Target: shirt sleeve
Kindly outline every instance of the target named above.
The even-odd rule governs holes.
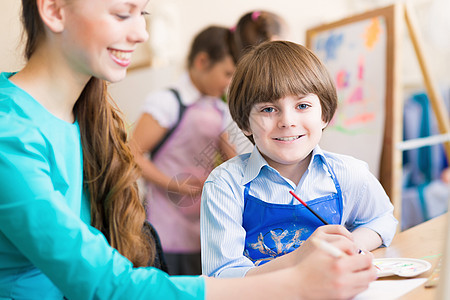
[[[204,279],[200,277],[170,277],[165,273],[155,268],[133,268],[131,263],[108,244],[103,235],[96,229],[86,224],[70,210],[62,194],[55,190],[49,176],[52,171],[46,154],[48,141],[37,130],[19,123],[11,123],[4,114],[0,116],[0,230],[9,243],[13,244],[17,251],[39,269],[70,299],[204,299]]]
[[[343,204],[345,213],[348,217],[345,224],[348,229],[352,231],[359,227],[366,227],[378,233],[382,240],[382,246],[389,246],[396,232],[398,222],[393,215],[393,206],[390,200],[378,179],[370,172],[366,164],[362,165],[352,167],[352,171],[357,171],[350,175],[353,179],[344,181],[349,182],[349,188],[343,188],[344,192],[343,196],[345,200]]]
[[[202,271],[204,275],[210,276],[227,278],[232,277],[243,277],[254,265],[248,258],[243,255],[244,249],[246,232],[242,226],[243,212],[243,202],[242,195],[237,193],[226,181],[218,176],[211,176],[205,183],[202,194],[201,205],[201,215],[200,219],[201,235]]]
[[[143,113],[146,113],[152,116],[162,127],[171,129],[176,123],[178,121],[179,111],[180,108],[178,103],[173,92],[167,89],[155,92],[148,95],[145,101],[143,108]]]

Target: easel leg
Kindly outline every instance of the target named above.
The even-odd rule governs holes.
[[[420,39],[418,33],[418,28],[417,23],[413,16],[412,9],[406,4],[404,5],[405,18],[408,30],[420,67],[430,102],[437,119],[439,131],[443,134],[450,133],[450,124],[448,115],[448,111],[440,95],[437,91],[436,87],[430,73],[423,51],[423,43]],[[450,161],[450,142],[448,141],[444,143],[447,160]]]

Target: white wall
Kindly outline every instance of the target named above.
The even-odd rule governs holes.
[[[0,5],[0,71],[13,71],[20,67],[23,63],[21,41],[21,29],[19,11],[22,2],[18,0],[3,0]]]
[[[212,24],[232,27],[243,13],[257,9],[263,9],[272,11],[282,16],[287,22],[290,29],[288,39],[301,43],[305,41],[306,28],[341,18],[347,15],[351,7],[351,0],[317,0],[313,1],[297,0],[279,0],[275,2],[271,0],[228,0],[224,1],[220,0],[150,0],[149,8],[150,14],[150,36],[149,43],[156,55],[153,67],[145,70],[139,69],[135,71],[130,71],[127,80],[112,85],[111,93],[125,112],[130,122],[134,122],[139,115],[139,111],[146,94],[154,90],[169,85],[184,69],[186,56],[192,39],[195,34],[206,26]],[[152,23],[157,28],[159,32],[152,32]]]
[[[265,0],[150,0],[148,7],[150,14],[150,38],[149,43],[156,54],[153,67],[132,70],[124,81],[110,85],[111,94],[124,112],[129,122],[133,123],[139,115],[140,108],[147,93],[166,86],[179,75],[184,66],[184,60],[192,38],[201,28],[212,24],[230,26],[234,25],[240,16],[247,11],[258,9],[270,10],[284,17],[290,29],[289,40],[304,44],[306,30],[311,27],[340,19],[347,16],[395,2],[394,0]],[[450,42],[449,27],[444,34],[439,33],[438,17],[429,18],[432,5],[438,3],[446,3],[450,0],[411,0],[421,26],[422,34],[426,43],[426,53],[432,73],[438,83],[444,82],[448,83],[450,78]],[[20,43],[19,0],[2,0],[0,7],[0,71],[18,70],[23,64]],[[404,44],[403,58],[404,82],[410,86],[421,86],[421,76],[408,39]],[[449,11],[440,11],[442,17],[448,22]],[[438,38],[432,38],[431,32],[437,32]]]

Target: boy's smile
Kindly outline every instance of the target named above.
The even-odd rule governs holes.
[[[295,140],[300,138],[302,136],[300,135],[298,136],[286,137],[282,137],[276,138],[274,139],[281,141],[287,141],[287,142]]]
[[[322,112],[319,98],[314,94],[310,94],[301,97],[297,96],[287,96],[274,102],[265,102],[255,104],[250,113],[250,131],[243,131],[247,135],[252,135],[258,149],[269,165],[276,169],[284,176],[290,178],[290,174],[296,174],[303,173],[309,163],[309,155],[320,140],[322,135],[322,129],[326,127],[327,123],[322,120]],[[300,171],[297,167],[301,167]]]
[[[301,136],[302,135],[298,135],[296,136],[286,137],[274,138],[279,141],[283,141],[288,142],[293,141],[300,138]]]

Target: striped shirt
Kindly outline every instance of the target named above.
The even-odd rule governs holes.
[[[265,201],[276,204],[283,204],[302,205],[295,199],[287,191],[294,190],[299,197],[305,201],[311,200],[337,192],[330,173],[324,161],[327,161],[333,170],[342,189],[343,203],[343,208],[341,225],[352,231],[361,226],[371,229],[379,234],[382,239],[383,246],[389,246],[396,231],[397,221],[393,215],[393,207],[383,188],[375,176],[371,174],[366,163],[362,161],[349,156],[322,151],[318,145],[313,151],[311,160],[308,168],[298,184],[286,178],[282,177],[278,171],[269,166],[256,147],[249,153],[240,155],[222,164],[211,173],[204,185],[201,204],[201,236],[202,270],[204,275],[219,277],[243,277],[249,269],[254,267],[253,263],[243,254],[245,243],[246,232],[242,225],[244,206],[244,186],[251,181],[249,194]]]

